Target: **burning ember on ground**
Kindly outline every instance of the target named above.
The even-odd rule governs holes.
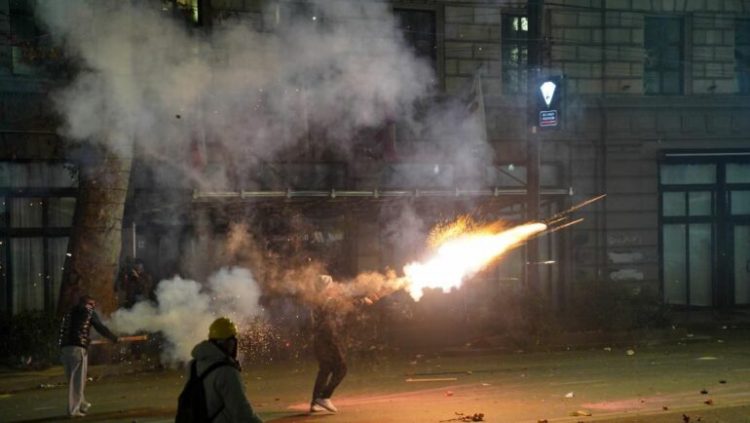
[[[461,232],[465,229],[465,222],[461,220],[439,232],[447,235],[443,236],[439,235],[432,238],[440,238],[434,255],[426,261],[410,263],[403,268],[407,285],[407,290],[416,302],[422,297],[424,288],[439,288],[446,292],[459,287],[463,281],[480,271],[506,252],[527,240],[528,238],[547,230],[547,225],[543,223],[529,223],[498,231],[491,228],[485,228],[474,231]]]

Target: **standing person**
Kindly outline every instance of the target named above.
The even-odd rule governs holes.
[[[310,412],[322,411],[324,409],[334,413],[338,411],[330,399],[334,391],[346,376],[347,368],[340,340],[337,335],[335,311],[331,309],[331,304],[324,304],[315,308],[313,312],[313,340],[314,352],[319,368],[313,390]]]
[[[347,368],[344,355],[343,342],[339,337],[338,322],[339,315],[338,307],[346,309],[345,302],[349,305],[373,305],[373,300],[367,296],[353,300],[340,300],[346,297],[341,291],[341,285],[333,282],[331,276],[325,275],[320,275],[318,281],[319,298],[321,302],[313,308],[312,317],[313,346],[315,356],[319,366],[313,390],[310,408],[310,412],[316,412],[324,409],[334,413],[338,411],[331,400],[331,396],[347,374]],[[377,298],[374,293],[370,295]]]
[[[94,327],[98,333],[116,343],[118,339],[101,321],[95,310],[96,302],[94,298],[88,295],[82,295],[77,303],[64,317],[61,325],[59,342],[61,349],[61,360],[63,364],[68,385],[68,416],[73,417],[85,416],[92,403],[85,401],[84,392],[87,377],[88,348],[90,341],[90,327]]]
[[[205,400],[205,404],[196,405],[202,409],[208,422],[217,423],[232,422],[255,423],[263,423],[254,411],[246,396],[244,385],[240,375],[241,369],[237,359],[238,348],[237,327],[231,320],[225,317],[217,318],[210,326],[208,339],[197,344],[191,352],[193,359],[190,363],[190,376],[179,402],[177,421],[181,421],[184,403],[192,409],[187,412],[195,416],[196,404],[190,404],[190,398],[182,397],[189,394],[188,385],[198,379],[202,384]]]

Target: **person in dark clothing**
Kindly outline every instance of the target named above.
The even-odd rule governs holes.
[[[318,288],[322,294],[322,302],[313,308],[312,318],[313,346],[315,356],[319,366],[313,390],[310,412],[314,412],[326,410],[334,413],[338,411],[330,399],[336,389],[348,373],[341,341],[338,336],[339,331],[337,325],[338,321],[337,308],[342,306],[341,302],[342,295],[336,291],[342,286],[334,283],[331,277],[327,275],[320,275]],[[345,300],[350,305],[373,305],[373,300],[368,297]],[[378,298],[375,294],[371,294],[374,298]]]
[[[85,401],[84,390],[87,377],[87,365],[88,357],[87,352],[90,341],[90,327],[94,327],[98,333],[114,342],[118,342],[118,337],[103,324],[95,310],[96,302],[91,296],[83,295],[75,306],[64,316],[60,330],[59,344],[61,348],[61,360],[63,364],[68,385],[68,407],[67,412],[70,417],[83,417],[91,406],[89,402]]]
[[[140,301],[151,299],[153,288],[152,278],[146,271],[143,261],[139,259],[127,260],[126,266],[126,270],[122,277],[120,289],[124,290],[125,298],[125,307],[129,308]]]
[[[335,316],[332,311],[327,309],[325,305],[321,305],[313,313],[313,320],[314,352],[319,368],[313,389],[312,400],[310,408],[310,412],[321,411],[320,407],[331,412],[338,412],[336,408],[330,399],[334,391],[346,376],[347,368],[341,346],[335,328]]]

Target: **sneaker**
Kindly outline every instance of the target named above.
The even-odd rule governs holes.
[[[80,406],[80,411],[84,413],[88,413],[89,409],[91,408],[92,404],[89,402],[83,401]]]
[[[71,418],[84,417],[86,416],[86,413],[81,411],[77,411],[72,413],[68,416]]]
[[[314,400],[314,403],[318,405],[331,412],[335,413],[338,411],[336,407],[334,405],[329,398],[319,398]]]
[[[325,409],[319,405],[314,402],[312,403],[311,403],[309,412],[312,413],[316,412],[320,412],[325,411]]]

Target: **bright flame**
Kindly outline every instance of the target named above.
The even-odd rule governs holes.
[[[508,250],[516,246],[528,238],[547,229],[544,223],[530,223],[522,225],[497,233],[464,233],[442,242],[433,257],[425,262],[413,262],[404,267],[405,276],[408,282],[407,290],[416,302],[422,297],[424,288],[441,288],[445,293],[460,286],[462,281],[472,276],[484,268],[496,258]]]

